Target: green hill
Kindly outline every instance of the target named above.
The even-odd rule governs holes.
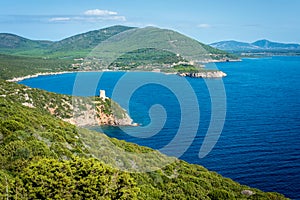
[[[24,49],[39,48],[45,48],[52,44],[54,42],[49,41],[45,41],[31,40],[12,34],[6,33],[0,33],[0,49],[13,49],[18,50],[16,49],[21,49],[26,50]]]
[[[113,27],[103,28],[105,29],[96,30],[81,34],[76,35],[62,40],[54,43],[49,47],[49,53],[56,52],[80,51],[90,51],[102,42],[111,37],[120,33],[128,30],[133,29],[133,27],[119,26],[111,26]]]
[[[15,55],[37,56],[40,57],[62,57],[69,56],[74,57],[79,56],[86,56],[93,48],[106,39],[119,33],[127,30],[132,29],[132,27],[120,26],[114,26],[81,34],[76,35],[56,42],[50,41],[40,41],[27,39],[13,34],[4,33],[0,33],[0,53]]]
[[[162,29],[154,27],[147,27],[145,28],[138,28],[123,32],[108,39],[105,42],[101,43],[91,52],[89,56],[97,57],[97,56],[105,59],[111,57],[118,58],[119,56],[129,52],[136,51],[140,49],[152,49],[163,50],[178,54],[189,61],[193,60],[198,61],[203,61],[203,59],[222,59],[231,56],[225,52],[211,47],[204,44],[200,42],[175,31],[166,29]]]
[[[232,59],[236,59],[236,57],[223,51],[210,47],[175,31],[153,27],[147,27],[145,28],[139,28],[126,31],[112,37],[101,43],[95,48],[90,53],[86,58],[86,63],[82,66],[83,70],[90,69],[90,68],[95,70],[110,69],[117,70],[124,67],[128,69],[135,69],[151,71],[151,67],[155,66],[156,68],[163,69],[165,67],[171,67],[172,64],[177,64],[181,61],[190,62],[194,65],[208,62],[219,61],[224,61]]]
[[[156,42],[156,46],[150,48],[162,49],[161,45],[168,41],[172,45],[176,45],[182,49],[182,51],[189,52],[194,51],[194,53],[206,54],[210,54],[213,59],[220,59],[231,56],[225,52],[216,49],[198,42],[177,32],[171,30],[155,28],[156,27],[137,28],[118,25],[102,29],[91,31],[73,36],[56,42],[44,41],[35,41],[11,34],[0,34],[0,52],[7,54],[32,56],[47,57],[55,57],[53,58],[62,57],[86,57],[96,46],[109,39],[116,40],[120,33],[126,33],[120,37],[127,36],[131,41],[133,36],[137,36],[136,34],[144,34],[144,40],[141,40],[141,35],[135,41],[138,45],[143,46],[147,45],[150,42]],[[135,44],[134,47],[138,47]],[[132,50],[138,50],[137,48]]]
[[[26,88],[14,83],[9,83],[2,81],[0,85],[0,199],[144,199],[265,199],[285,199],[282,195],[275,193],[266,193],[256,189],[241,185],[229,179],[225,178],[198,165],[192,165],[180,160],[168,157],[148,148],[110,138],[103,134],[74,126],[59,119],[43,111],[43,105],[32,108],[20,104],[24,99],[20,96],[35,96],[37,100],[44,102],[42,97],[46,93],[40,90]],[[119,169],[125,168],[140,169],[165,161],[171,163],[151,172],[137,173],[130,173]],[[61,102],[66,101],[63,96],[51,93],[44,98],[53,99]],[[151,153],[151,157],[145,159],[137,155]],[[15,95],[16,92],[23,95]]]
[[[153,27],[139,28],[135,28],[123,26],[114,26],[73,36],[57,42],[41,41],[35,41],[9,34],[0,34],[0,66],[0,78],[7,79],[39,73],[69,71],[82,71],[110,69],[115,70],[142,70],[146,71],[159,70],[167,72],[177,72],[176,68],[170,68],[178,65],[185,66],[193,65],[202,67],[202,62],[224,61],[238,58],[221,50],[213,48],[188,37],[175,31]],[[200,69],[193,68],[194,72]]]
[[[42,53],[46,51],[46,49],[54,42],[48,41],[31,40],[13,34],[5,33],[0,33],[0,53],[11,54],[29,55],[33,56],[38,55],[42,55]]]

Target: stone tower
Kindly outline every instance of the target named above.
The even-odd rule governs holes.
[[[105,99],[103,100],[107,99],[106,95],[105,90],[100,90],[100,98]]]

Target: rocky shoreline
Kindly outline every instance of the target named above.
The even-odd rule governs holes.
[[[128,112],[124,109],[117,103],[111,99],[105,96],[105,90],[100,90],[100,96],[98,97],[92,98],[92,101],[88,101],[84,102],[73,96],[73,104],[72,108],[74,113],[72,117],[67,119],[62,119],[74,125],[82,127],[89,126],[100,126],[104,125],[111,126],[138,126],[138,124],[133,122],[133,119],[129,116]],[[88,100],[88,98],[84,100]]]
[[[178,73],[176,74],[183,77],[200,78],[222,78],[227,76],[227,74],[221,71],[208,71],[204,72],[190,73]]]
[[[63,119],[61,119],[67,122],[80,127],[93,126],[138,126],[138,124],[134,123],[132,119],[127,113],[125,114],[120,118],[119,118],[113,114],[106,114],[100,111],[95,110],[92,108],[87,109],[89,110],[84,111],[80,111],[80,115],[75,117]]]

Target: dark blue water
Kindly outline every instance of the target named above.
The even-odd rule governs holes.
[[[241,183],[267,191],[276,191],[284,194],[288,197],[295,199],[300,199],[300,83],[300,57],[272,57],[274,58],[251,59],[245,59],[241,62],[231,63],[217,63],[218,68],[227,73],[228,77],[223,79],[226,95],[226,120],[218,142],[207,156],[200,159],[199,152],[211,122],[212,106],[217,106],[217,111],[223,109],[222,92],[209,93],[209,89],[216,92],[223,88],[218,86],[221,80],[211,80],[207,82],[202,79],[181,78],[174,75],[166,75],[155,73],[131,73],[127,80],[123,80],[124,73],[102,73],[69,74],[46,76],[25,80],[20,83],[33,87],[41,88],[46,90],[64,94],[73,94],[85,96],[91,96],[97,94],[99,89],[105,89],[108,96],[113,98],[125,108],[128,102],[128,109],[132,118],[143,126],[138,128],[130,127],[123,129],[109,127],[93,128],[97,130],[104,130],[107,135],[161,150],[170,155],[177,155],[176,151],[184,150],[184,154],[180,158],[188,162],[199,164]],[[178,129],[182,126],[183,121],[186,138],[180,137],[181,142],[167,148],[163,148],[176,138]],[[184,79],[192,86],[192,90],[186,87],[185,82],[181,83],[179,79]],[[114,93],[122,94],[123,91],[124,99]],[[134,88],[133,92],[129,94],[129,88]],[[197,103],[197,106],[193,100],[195,96]],[[213,99],[218,103],[212,105]],[[193,136],[192,130],[197,130]],[[129,100],[124,97],[130,95]],[[75,78],[77,83],[74,88]],[[153,136],[148,136],[157,131]],[[99,85],[98,80],[101,74]],[[82,82],[78,83],[79,78]]]

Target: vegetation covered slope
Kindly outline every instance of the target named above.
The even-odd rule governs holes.
[[[147,71],[158,70],[170,72],[177,72],[176,69],[167,69],[177,64],[183,64],[180,62],[191,63],[201,66],[201,62],[224,61],[232,59],[236,59],[236,57],[223,51],[213,48],[188,37],[175,31],[153,27],[137,28],[122,26],[114,26],[73,36],[57,42],[41,41],[35,41],[9,34],[0,34],[0,65],[0,78],[5,79],[11,79],[15,77],[30,75],[37,73],[68,71],[81,71],[110,69],[117,70],[142,70]],[[103,66],[104,61],[107,65]],[[99,67],[99,61],[101,62]]]
[[[20,55],[57,58],[68,57],[85,57],[96,47],[104,41],[127,31],[134,30],[142,31],[146,40],[136,41],[138,45],[144,45],[142,44],[152,42],[153,39],[157,41],[157,46],[162,43],[158,41],[169,41],[173,43],[183,44],[179,47],[187,51],[186,47],[191,48],[197,43],[192,44],[191,42],[195,40],[171,30],[155,28],[156,27],[137,28],[117,25],[110,27],[79,34],[56,42],[46,41],[37,41],[24,38],[16,35],[8,34],[0,34],[0,52],[6,54]],[[219,59],[231,56],[227,53],[198,42],[200,45],[199,47],[207,53],[211,55],[213,59]],[[138,48],[133,50],[138,50]]]
[[[127,30],[132,29],[132,27],[120,26],[113,26],[106,28],[102,29],[80,34],[58,41],[54,42],[50,41],[39,41],[27,39],[13,34],[0,33],[0,52],[5,54],[20,55],[32,56],[39,57],[51,57],[60,58],[68,56],[73,57],[84,57],[94,48],[103,41],[117,34]]]
[[[132,119],[128,115],[126,111],[122,108],[115,102],[109,98],[103,99],[99,97],[78,97],[66,95],[62,95],[31,88],[21,85],[0,80],[0,94],[1,96],[19,103],[25,106],[39,109],[42,113],[49,113],[63,120],[80,126],[95,125],[131,125]]]
[[[198,63],[189,62],[181,56],[169,51],[152,48],[143,48],[145,49],[140,49],[126,53],[117,58],[114,62],[109,65],[108,70],[126,70],[131,71],[129,70],[152,71],[158,71],[172,73],[176,72],[177,73],[196,73],[214,71],[218,70],[208,70],[204,68],[204,66]]]
[[[142,153],[153,152],[153,150],[123,141],[109,138],[103,134],[84,129],[78,128],[36,108],[30,108],[22,105],[15,98],[7,98],[1,94],[0,99],[0,199],[44,199],[48,198],[55,199],[275,199],[285,199],[282,195],[275,193],[266,193],[256,189],[241,185],[229,179],[225,178],[198,165],[192,165],[176,159],[170,164],[160,169],[146,173],[130,173],[122,171],[110,164],[114,161],[122,166],[134,163],[140,166],[147,164],[144,160],[138,160],[134,157],[122,157],[119,151],[135,153],[134,155]],[[155,159],[171,159],[155,151],[151,160],[155,163]],[[9,84],[10,90],[15,91],[16,84]],[[37,95],[41,92],[37,90]]]
[[[84,199],[88,198],[93,199],[98,199],[102,198],[111,199],[130,199],[135,197],[138,190],[133,180],[128,173],[122,172],[112,168],[96,160],[91,158],[82,141],[80,141],[78,132],[75,127],[54,118],[49,115],[43,115],[36,110],[25,108],[20,105],[5,100],[1,97],[0,102],[1,117],[0,115],[0,175],[0,199]]]
[[[36,57],[31,57],[19,56],[0,54],[0,79],[4,79],[5,80],[23,76],[32,75],[38,73],[45,73],[54,72],[67,71],[72,70],[72,64],[75,63],[73,60],[67,59],[48,59]]]
[[[41,49],[39,50],[46,48],[54,42],[48,41],[46,41],[32,40],[12,34],[6,33],[0,33],[0,52],[5,53],[11,53],[24,51],[25,52],[29,51],[33,51],[37,49]]]
[[[113,69],[115,68],[119,69],[124,70],[138,69],[140,66],[144,66],[144,67],[148,65],[157,66],[167,65],[170,66],[174,63],[177,63],[181,61],[186,61],[181,57],[176,55],[175,53],[159,49],[151,48],[143,48],[128,52],[124,54],[117,58],[114,62],[110,64],[109,69]]]
[[[100,64],[106,64],[108,65],[112,63],[117,59],[125,54],[127,54],[126,58],[129,59],[129,55],[136,56],[139,51],[143,54],[145,49],[148,49],[162,51],[167,51],[172,53],[183,58],[188,61],[194,61],[201,62],[210,61],[214,59],[218,60],[229,59],[231,55],[225,52],[208,46],[198,41],[172,30],[156,28],[157,27],[147,27],[145,28],[138,28],[123,32],[115,36],[111,37],[103,43],[97,46],[88,56],[89,59],[93,59],[95,58],[99,59]]]
[[[102,42],[111,37],[120,33],[134,28],[130,27],[117,25],[118,26],[114,26],[98,30],[96,30],[76,35],[62,40],[54,43],[50,46],[50,52],[61,51],[72,51],[85,50],[90,51]]]

